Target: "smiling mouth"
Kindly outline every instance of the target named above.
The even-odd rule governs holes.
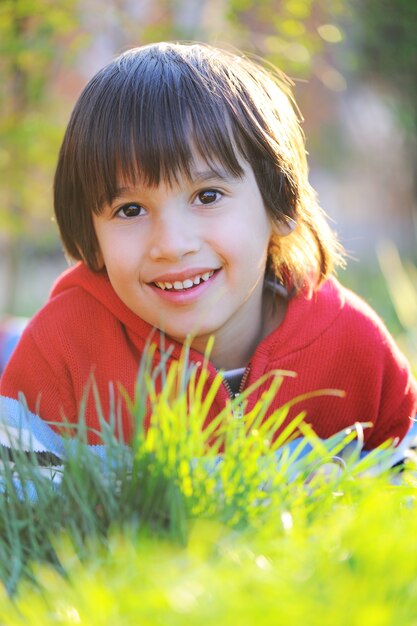
[[[202,283],[207,282],[218,270],[213,270],[200,274],[193,277],[188,278],[183,281],[165,282],[156,282],[150,283],[163,291],[180,291],[189,290],[194,288]]]

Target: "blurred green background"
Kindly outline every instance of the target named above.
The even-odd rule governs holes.
[[[350,255],[349,267],[339,278],[362,295],[377,309],[395,335],[417,327],[417,302],[415,272],[416,251],[417,127],[417,2],[411,0],[59,0],[1,0],[0,13],[0,314],[30,315],[44,303],[53,280],[66,266],[52,212],[52,180],[59,146],[72,106],[85,83],[97,70],[125,48],[163,39],[174,40],[196,39],[257,54],[275,63],[293,79],[295,95],[303,117],[313,185]],[[386,276],[381,276],[379,256]]]
[[[162,39],[204,41],[265,56],[293,78],[295,95],[303,115],[312,181],[327,212],[351,257],[340,279],[368,300],[384,319],[417,369],[417,1],[407,0],[0,0],[0,315],[32,316],[44,303],[54,278],[67,266],[53,221],[52,182],[59,146],[73,105],[83,86],[96,71],[125,48]],[[222,515],[236,507],[256,532],[234,532],[224,538],[223,522],[190,524],[188,547],[184,550],[149,536],[149,543],[132,544],[123,520],[123,538],[111,537],[103,553],[90,540],[112,518],[102,517],[120,495],[119,474],[112,472],[112,488],[95,452],[93,462],[72,458],[68,498],[32,509],[32,501],[2,498],[2,535],[11,549],[0,558],[3,573],[13,572],[9,585],[16,584],[29,556],[48,554],[50,534],[70,578],[57,577],[52,570],[30,565],[30,571],[51,594],[44,599],[36,586],[23,586],[14,605],[0,587],[0,622],[5,624],[50,623],[128,623],[143,614],[143,622],[181,624],[262,623],[311,624],[415,624],[416,571],[412,554],[415,549],[415,476],[407,473],[403,487],[352,479],[352,467],[340,482],[336,475],[306,486],[302,472],[295,485],[274,467],[275,505],[265,507],[256,490],[264,475],[256,467],[256,454],[249,464],[234,454],[224,482],[234,496],[229,500],[212,496]],[[160,500],[149,500],[165,530],[181,528],[185,508],[170,493],[179,494],[174,472]],[[156,465],[144,455],[147,485],[154,488],[155,467],[168,471],[166,462]],[[137,524],[137,488],[124,492]],[[92,547],[90,560],[74,555],[71,539],[82,555],[85,545]],[[206,475],[196,473],[204,499],[208,493]],[[60,547],[55,541],[63,527],[72,530]],[[118,531],[118,514],[125,518],[126,508],[114,508],[114,529]],[[171,466],[190,448],[179,447]],[[86,527],[87,545],[78,539]],[[250,488],[241,490],[241,474]],[[161,438],[161,453],[169,449]],[[30,457],[22,459],[33,468]]]

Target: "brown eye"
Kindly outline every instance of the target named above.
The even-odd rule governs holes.
[[[201,192],[197,195],[197,198],[200,203],[206,205],[211,204],[215,202],[221,197],[221,193],[218,191],[214,189],[209,189]]]
[[[116,215],[122,218],[132,218],[141,215],[144,210],[143,207],[135,203],[128,203],[119,208]]]

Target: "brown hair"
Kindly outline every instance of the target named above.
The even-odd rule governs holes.
[[[98,244],[93,227],[92,212],[99,214],[104,203],[111,203],[117,191],[119,173],[133,184],[139,175],[148,185],[157,185],[161,179],[171,184],[181,174],[189,175],[195,150],[215,170],[219,163],[229,174],[242,175],[237,153],[251,165],[262,197],[276,229],[270,244],[269,268],[285,284],[297,287],[307,281],[317,285],[343,260],[342,248],[328,225],[309,181],[305,145],[297,110],[292,99],[289,80],[277,70],[232,53],[202,44],[159,43],[129,50],[97,73],[86,86],[74,108],[62,145],[56,170],[54,190],[55,214],[65,248],[70,257],[83,260],[92,270],[98,270],[97,262]],[[278,234],[289,218],[298,224],[287,238]]]

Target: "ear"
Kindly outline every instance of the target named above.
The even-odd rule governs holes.
[[[297,222],[290,217],[286,215],[282,215],[281,220],[274,222],[274,230],[279,236],[284,237],[290,235],[294,231],[297,226]]]

